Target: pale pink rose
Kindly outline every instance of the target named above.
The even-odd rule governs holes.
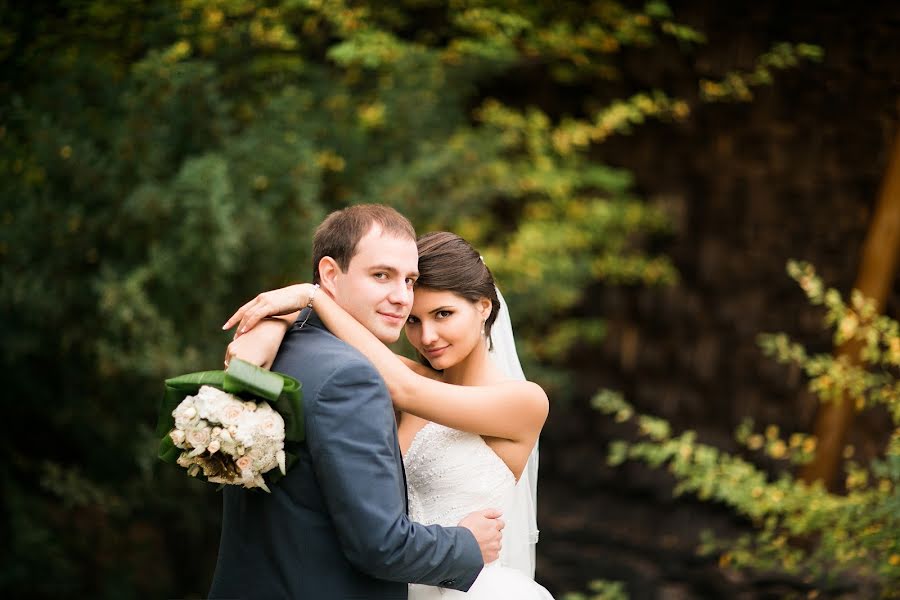
[[[230,424],[236,422],[240,417],[244,411],[244,405],[238,402],[230,402],[222,409],[221,415],[223,424]]]
[[[208,445],[207,450],[212,454],[216,453],[220,448],[220,443],[218,440],[214,440]]]
[[[210,441],[210,428],[204,428],[202,429],[197,429],[190,431],[187,435],[187,441],[195,448],[205,447]]]
[[[270,414],[263,417],[258,424],[258,430],[271,437],[278,429],[280,424],[279,421],[274,414]]]
[[[252,467],[253,461],[249,455],[245,455],[236,460],[236,465],[239,470],[244,471],[248,470]]]
[[[172,440],[175,445],[180,447],[184,443],[185,439],[185,432],[179,429],[175,429],[169,434]]]

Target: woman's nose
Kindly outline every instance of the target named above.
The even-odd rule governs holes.
[[[430,345],[438,339],[437,333],[435,329],[432,325],[427,323],[423,321],[421,330],[422,332],[422,344],[426,346]]]

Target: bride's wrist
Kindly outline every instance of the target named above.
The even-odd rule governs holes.
[[[314,301],[318,294],[320,288],[319,284],[303,284],[300,294],[300,303],[299,308],[301,309],[306,308],[313,309],[314,305]]]

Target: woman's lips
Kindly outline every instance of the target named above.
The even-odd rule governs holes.
[[[432,349],[424,349],[424,353],[430,358],[434,358],[439,356],[443,354],[445,350],[446,350],[450,345]]]

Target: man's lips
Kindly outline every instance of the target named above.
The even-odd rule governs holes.
[[[386,313],[378,311],[378,314],[385,319],[395,324],[405,322],[406,317],[402,314]]]

